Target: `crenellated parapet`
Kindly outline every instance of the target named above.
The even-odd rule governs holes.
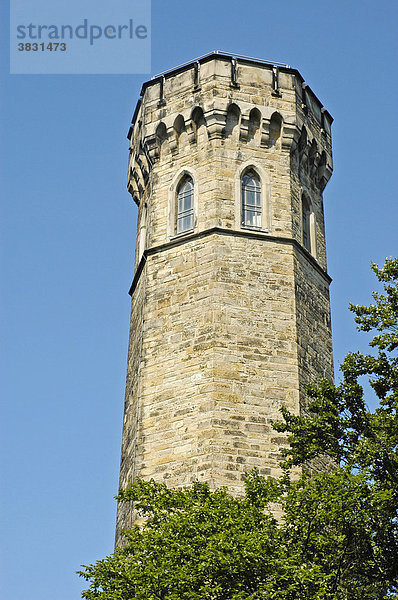
[[[213,53],[154,78],[143,85],[141,96],[136,108],[128,135],[130,142],[130,156],[128,172],[128,189],[138,205],[148,184],[150,171],[164,155],[168,161],[177,161],[180,154],[192,151],[199,145],[203,148],[225,143],[230,138],[242,145],[264,148],[291,155],[293,167],[305,185],[315,184],[322,192],[332,172],[331,135],[330,129],[332,118],[302,78],[298,71],[285,65],[274,65],[265,61],[230,56],[226,54]]]

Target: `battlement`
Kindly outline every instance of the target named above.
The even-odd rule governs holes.
[[[198,129],[204,125],[206,132],[206,141],[223,140],[230,134],[228,128],[238,127],[238,138],[241,143],[252,143],[266,148],[275,144],[275,136],[280,136],[280,144],[283,151],[299,154],[301,164],[310,161],[309,167],[320,188],[324,188],[332,172],[331,133],[332,117],[305,82],[299,72],[286,65],[223,53],[214,52],[158,75],[143,84],[140,99],[137,104],[128,135],[130,142],[130,158],[128,180],[128,188],[135,202],[139,203],[149,179],[149,174],[153,166],[159,160],[162,144],[169,147],[173,159],[181,149],[180,138],[186,132],[188,149],[198,143]]]

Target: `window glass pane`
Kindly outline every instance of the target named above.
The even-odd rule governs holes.
[[[246,204],[251,206],[255,206],[255,193],[252,189],[248,188],[246,192],[246,195],[245,200]]]
[[[241,195],[242,211],[242,224],[251,227],[261,228],[261,189],[259,177],[254,171],[250,171],[242,177]]]
[[[177,210],[176,229],[177,233],[187,231],[193,228],[193,195],[194,191],[193,186],[193,180],[189,177],[185,177],[177,189]]]
[[[184,210],[190,210],[192,206],[192,195],[190,194],[191,195],[186,195],[184,201]]]
[[[255,199],[256,197],[256,206],[259,208],[261,208],[261,196],[259,188],[256,192]]]

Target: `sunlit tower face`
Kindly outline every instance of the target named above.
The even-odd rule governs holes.
[[[305,385],[312,380],[333,375],[329,296],[330,279],[327,273],[322,192],[332,172],[330,125],[333,120],[295,69],[258,60],[214,53],[153,78],[144,85],[129,134],[130,144],[128,187],[139,209],[134,277],[131,288],[132,304],[120,481],[122,488],[138,477],[166,482],[169,486],[184,486],[195,480],[208,481],[212,487],[226,485],[234,494],[242,491],[244,473],[256,466],[262,474],[278,475],[279,449],[286,439],[272,429],[272,421],[279,418],[282,404],[298,414],[305,403]],[[117,534],[134,519],[134,512],[119,506]]]

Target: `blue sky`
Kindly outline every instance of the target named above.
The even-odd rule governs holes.
[[[347,302],[367,302],[376,284],[368,266],[372,259],[381,264],[386,256],[397,255],[398,214],[396,197],[397,5],[391,1],[248,0],[244,3],[208,0],[198,3],[152,0],[152,73],[147,75],[9,75],[7,30],[1,36],[1,190],[2,194],[1,245],[2,273],[1,309],[2,347],[2,462],[1,507],[2,546],[0,595],[3,600],[69,600],[79,597],[84,584],[74,573],[81,563],[87,564],[112,552],[117,488],[129,322],[129,287],[132,277],[136,208],[126,190],[128,145],[126,135],[142,82],[154,74],[216,49],[288,63],[297,68],[333,116],[334,173],[324,193],[329,271],[334,280],[331,289],[335,358],[338,364],[349,349],[365,348],[363,335],[356,332]],[[2,25],[8,22],[7,6],[1,5]]]

